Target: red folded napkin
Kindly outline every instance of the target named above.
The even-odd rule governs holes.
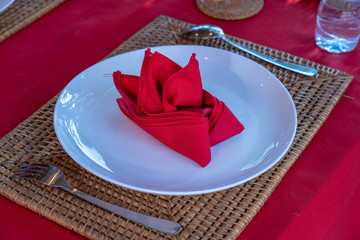
[[[113,73],[114,83],[122,98],[117,99],[118,104],[122,112],[132,121],[144,130],[164,144],[174,150],[193,160],[203,167],[207,166],[211,159],[210,147],[219,143],[243,131],[244,127],[237,119],[224,103],[206,91],[202,89],[202,86],[198,62],[193,54],[190,59],[189,63],[183,68],[165,56],[157,52],[153,53],[147,48],[141,69],[140,76],[136,76],[123,74],[119,71]]]

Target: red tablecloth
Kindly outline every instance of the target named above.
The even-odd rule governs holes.
[[[264,206],[238,239],[360,239],[360,168],[360,47],[349,53],[340,55],[327,53],[316,47],[314,40],[315,17],[319,0],[279,0],[265,1],[264,7],[259,14],[249,19],[238,21],[228,21],[216,20],[205,15],[198,10],[194,0],[183,1],[177,0],[141,0],[137,1],[113,0],[70,0],[0,44],[0,136],[4,135],[25,119],[60,91],[75,75],[103,58],[116,47],[160,14],[166,15],[193,23],[208,23],[221,26],[226,33],[293,54],[343,71],[356,76],[345,94],[353,98],[342,98],[318,133],[287,174]],[[81,239],[82,237],[0,196],[0,239]]]

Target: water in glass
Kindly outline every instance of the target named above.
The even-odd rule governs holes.
[[[322,0],[319,5],[315,35],[316,44],[321,48],[333,53],[348,52],[354,50],[359,41],[360,33],[360,0]]]

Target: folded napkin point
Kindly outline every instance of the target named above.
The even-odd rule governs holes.
[[[244,130],[243,126],[224,103],[203,89],[201,79],[198,61],[196,59],[196,53],[192,54],[187,65],[182,67],[165,56],[157,52],[152,53],[150,47],[145,51],[145,55],[139,76],[123,74],[119,71],[113,72],[113,77],[114,83],[121,96],[117,101],[120,109],[126,117],[132,121],[145,131],[164,144],[175,151],[191,159],[203,167],[207,166],[211,160],[211,154],[210,147],[215,145],[238,134]]]

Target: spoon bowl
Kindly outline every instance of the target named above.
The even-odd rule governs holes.
[[[186,30],[182,32],[182,35],[184,38],[193,40],[202,39],[206,40],[216,38],[221,38],[225,36],[224,31],[219,27],[211,25],[200,25]]]
[[[308,76],[314,76],[317,74],[317,70],[307,66],[304,66],[274,58],[260,53],[240,45],[234,42],[227,37],[224,32],[220,27],[215,26],[206,24],[207,25],[198,25],[183,31],[181,35],[183,38],[191,40],[207,40],[215,38],[220,38],[228,43],[233,46],[260,59],[275,65],[289,70],[295,72]]]

